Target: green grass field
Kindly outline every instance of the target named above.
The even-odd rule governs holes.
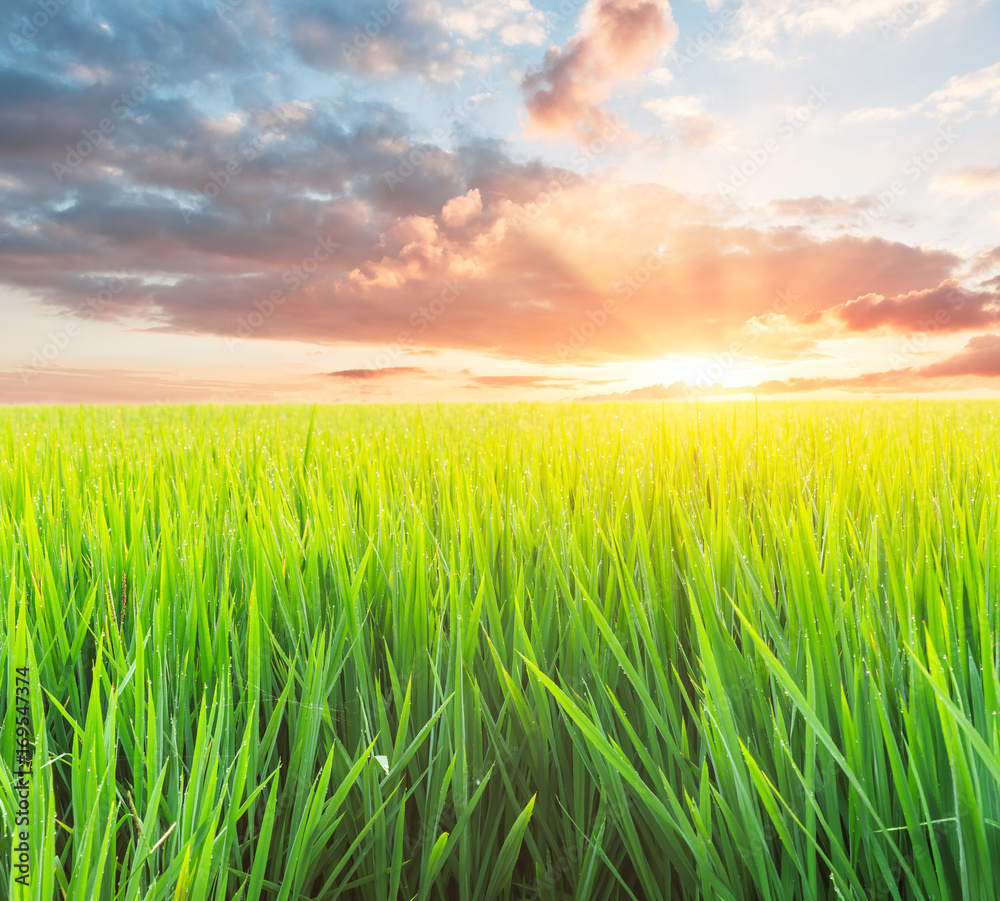
[[[1000,406],[967,404],[575,405],[319,407],[6,408],[0,415],[0,683],[5,703],[0,741],[1,899],[525,899],[995,899],[1000,896],[1000,499]],[[18,697],[28,698],[33,770],[25,794],[17,792]]]

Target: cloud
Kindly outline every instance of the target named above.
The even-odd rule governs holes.
[[[874,195],[852,198],[830,198],[819,195],[814,195],[809,197],[777,199],[766,204],[767,212],[775,216],[798,218],[814,221],[831,219],[856,220],[858,215],[870,209],[877,199]]]
[[[919,373],[926,377],[961,376],[1000,377],[1000,335],[988,334],[970,338],[965,347],[957,354],[922,368]]]
[[[961,120],[974,114],[978,109],[992,117],[1000,108],[1000,62],[964,75],[950,77],[943,87],[936,90],[923,99],[908,106],[896,107],[863,108],[852,112],[843,118],[845,122],[888,121],[919,113],[937,117]]]
[[[945,196],[969,196],[976,197],[1000,190],[1000,166],[991,168],[983,167],[968,167],[935,176],[931,185],[932,189]]]
[[[981,288],[994,288],[1000,291],[1000,244],[998,246],[977,255],[970,261],[969,268],[970,277],[974,277],[981,280]]]
[[[405,375],[424,375],[427,371],[420,367],[397,366],[375,369],[369,368],[349,369],[323,373],[323,375],[334,378],[350,380],[369,380],[382,379]]]
[[[762,230],[697,220],[707,213],[689,199],[660,186],[581,182],[560,188],[558,197],[545,196],[544,216],[535,200],[514,202],[517,178],[481,191],[484,211],[463,229],[444,230],[437,216],[398,220],[377,243],[381,257],[362,265],[354,282],[368,309],[381,305],[406,308],[404,298],[411,297],[410,310],[419,310],[447,279],[467,282],[462,295],[420,338],[522,359],[552,360],[576,327],[609,298],[621,300],[621,306],[579,350],[581,360],[633,358],[726,345],[749,318],[766,316],[781,288],[790,287],[811,305],[794,313],[797,319],[811,309],[834,307],[869,291],[873,285],[896,286],[886,297],[942,282],[960,261],[952,254],[879,240],[846,236],[822,241],[795,230]],[[774,350],[811,351],[811,339],[787,326],[777,330]],[[653,259],[661,243],[670,248],[658,261]],[[631,275],[642,272],[642,286]]]
[[[99,10],[85,4],[59,2],[56,12],[42,28],[33,29],[28,17],[46,9],[37,3],[4,3],[0,9],[0,32],[4,48],[27,69],[33,54],[46,70],[55,70],[68,79],[93,83],[125,78],[157,62],[170,72],[172,83],[205,82],[207,72],[215,78],[238,75],[245,84],[269,68],[274,56],[263,39],[272,33],[272,15],[262,2],[213,3],[189,0],[137,5],[126,0],[101,0]]]
[[[668,99],[658,98],[644,102],[643,106],[656,116],[684,146],[697,148],[704,147],[716,142],[720,136],[716,121],[706,109],[701,98],[693,96],[676,96]]]
[[[804,393],[828,390],[867,391],[878,390],[903,391],[912,390],[912,370],[871,373],[855,377],[843,378],[819,377],[798,377],[768,380],[755,385],[727,387],[718,382],[712,385],[692,386],[681,380],[665,385],[660,383],[619,393],[593,395],[577,399],[590,402],[613,401],[661,401],[755,395],[771,395]]]
[[[987,113],[992,116],[1000,109],[1000,62],[963,76],[951,76],[943,87],[929,95],[920,105],[922,109],[932,108],[941,117],[959,117],[966,113],[970,105],[981,101]]]
[[[541,375],[494,375],[490,376],[477,376],[472,378],[473,385],[466,387],[519,388],[531,388],[564,387],[568,383],[573,383],[577,380]]]
[[[714,356],[742,342],[746,354],[765,360],[808,359],[823,337],[916,329],[945,308],[944,331],[997,329],[997,251],[968,260],[937,248],[829,232],[866,201],[815,196],[774,201],[754,219],[696,196],[604,170],[599,178],[526,156],[525,145],[479,137],[446,110],[481,71],[518,71],[528,51],[540,66],[521,81],[531,130],[586,140],[613,120],[616,90],[656,86],[662,97],[634,94],[680,143],[701,148],[721,140],[711,103],[677,81],[662,59],[677,37],[667,0],[589,0],[575,28],[541,59],[549,25],[563,20],[526,0],[292,0],[275,6],[259,0],[184,0],[139,8],[122,0],[102,0],[99,11],[70,2],[23,48],[0,55],[0,281],[41,307],[33,322],[99,319],[72,359],[109,347],[101,336],[133,331],[397,348],[392,363],[429,363],[408,355],[456,350],[526,363],[602,363],[682,355]],[[287,385],[238,388],[224,381],[159,372],[136,377],[135,397],[164,392],[282,398],[303,389],[360,394],[471,382],[484,389],[583,388],[587,381],[535,375],[475,376],[391,365],[283,377]],[[775,42],[868,29],[888,8],[881,1],[828,3],[746,0],[733,26],[747,49],[773,25]],[[954,117],[998,108],[1000,64],[948,80],[914,109]],[[32,377],[24,398],[130,398],[126,373],[51,368]],[[997,186],[996,169],[961,169],[935,181],[940,190],[971,193]],[[0,33],[22,27],[24,5],[0,10]],[[154,69],[165,74],[123,113],[121,104]],[[955,5],[921,2],[908,29]],[[774,300],[786,288],[801,299],[782,315],[774,314]],[[89,137],[104,119],[115,126],[93,146]],[[949,366],[969,366],[974,346]],[[894,108],[874,115],[911,115],[909,107]],[[447,137],[429,127],[450,120]]]
[[[904,117],[909,114],[910,110],[891,107],[874,107],[872,108],[864,108],[853,111],[842,118],[844,122],[877,122],[890,121]]]
[[[540,45],[545,39],[547,32],[546,15],[533,7],[529,0],[473,0],[465,3],[444,3],[440,13],[442,24],[453,33],[474,40],[497,35],[503,45],[512,46],[527,44]]]
[[[174,371],[162,371],[57,367],[49,369],[31,370],[27,379],[18,371],[0,373],[0,397],[3,403],[48,403],[71,404],[87,403],[130,404],[196,402],[228,403],[233,402],[276,402],[309,398],[310,394],[302,382],[278,384],[272,379],[256,381],[245,379],[206,378]]]
[[[893,299],[933,290],[965,264],[957,254],[875,238],[819,238],[802,228],[776,228],[763,221],[750,225],[679,191],[611,176],[599,179],[518,156],[501,140],[470,138],[444,144],[417,137],[399,110],[348,91],[338,98],[283,93],[280,80],[265,91],[249,71],[228,107],[205,109],[196,91],[171,88],[144,98],[139,116],[115,117],[115,130],[60,180],[52,169],[109,110],[129,81],[83,81],[54,72],[7,70],[0,69],[0,276],[62,316],[81,318],[94,298],[107,294],[94,315],[104,320],[162,332],[318,343],[347,342],[434,350],[457,349],[535,363],[565,362],[560,348],[572,347],[571,360],[593,363],[726,351],[749,321],[765,323],[752,352],[784,358],[812,355],[819,325],[799,320],[871,295]],[[658,54],[674,35],[668,6],[658,2],[592,2],[561,56],[570,59],[569,80],[596,77],[608,90],[620,62],[627,75]],[[785,288],[803,299],[780,323],[770,314],[776,297]],[[831,213],[839,201],[807,198],[799,212]],[[586,120],[588,107],[573,107],[576,125]]]
[[[826,377],[773,380],[758,384],[752,390],[761,393],[788,393],[829,389],[840,389],[864,391],[874,389],[913,393],[961,389],[977,386],[998,387],[992,380],[1000,375],[1000,334],[988,334],[972,337],[961,351],[934,363],[919,368],[909,367],[885,371],[876,371],[853,377],[842,378]],[[739,389],[725,389],[730,392]]]
[[[665,385],[660,383],[624,392],[593,395],[576,399],[584,401],[628,401],[688,399],[694,397],[722,397],[752,394],[757,395],[797,394],[834,390],[856,392],[881,392],[917,394],[930,391],[967,390],[971,387],[1000,387],[991,380],[1000,377],[1000,334],[987,334],[972,337],[961,351],[929,365],[868,372],[857,376],[839,377],[796,377],[766,380],[751,386],[726,387],[719,383],[694,387],[681,380]]]
[[[965,391],[974,387],[999,387],[981,380],[1000,375],[1000,335],[988,335],[971,339],[965,350],[939,363],[920,368],[909,367],[893,370],[880,370],[847,377],[816,376],[766,380],[753,385],[727,387],[720,383],[694,387],[681,380],[665,385],[660,383],[623,392],[592,395],[575,399],[590,402],[615,401],[662,401],[707,398],[737,397],[751,395],[789,395],[831,391],[862,393],[916,394],[945,391]]]
[[[847,378],[829,377],[794,377],[786,379],[767,380],[751,387],[738,389],[728,389],[723,393],[789,394],[829,390],[839,390],[867,392],[872,390],[896,392],[911,392],[915,390],[924,390],[927,386],[915,387],[912,376],[914,371],[908,368],[899,370],[877,371]]]
[[[581,142],[585,142],[614,122],[613,115],[603,106],[617,82],[630,79],[654,66],[664,51],[672,45],[677,35],[669,3],[664,0],[591,0],[582,11],[579,30],[562,49],[552,48],[547,52],[541,68],[528,73],[522,83],[531,122],[539,132],[551,134],[569,133]]]
[[[954,332],[992,326],[1000,322],[1000,294],[989,291],[974,291],[966,289],[954,280],[946,280],[936,287],[914,291],[892,297],[871,293],[828,310],[826,317],[836,319],[850,332],[865,332],[881,329],[907,333],[918,332]]]
[[[434,82],[443,83],[457,80],[474,58],[472,52],[454,41],[437,4],[394,0],[365,0],[359,3],[342,0],[293,0],[281,6],[281,18],[294,49],[303,61],[316,69],[355,72],[362,75],[387,78],[403,72]]]
[[[867,31],[875,35],[897,34],[901,36],[936,21],[960,4],[963,0],[915,0],[906,6],[898,0],[745,0],[737,10],[732,26],[737,37],[719,53],[723,58],[734,59],[744,57],[766,60],[776,60],[780,54],[788,59],[787,44],[809,37],[831,36],[845,38]],[[915,7],[911,13],[907,7]]]
[[[702,398],[716,398],[752,395],[769,395],[794,394],[830,390],[863,391],[913,391],[913,370],[898,371],[876,372],[848,378],[824,377],[797,377],[767,380],[754,385],[727,387],[719,383],[709,385],[693,386],[681,380],[665,385],[660,383],[620,393],[602,394],[583,397],[577,400],[594,402],[605,401],[663,401]]]
[[[617,392],[580,397],[574,399],[583,402],[674,400],[685,399],[693,395],[691,387],[681,380],[667,385],[660,383],[623,392]]]
[[[533,362],[560,361],[559,348],[611,298],[619,307],[572,355],[591,362],[717,351],[737,340],[744,322],[768,315],[779,291],[786,288],[806,299],[759,352],[811,354],[813,335],[794,326],[808,310],[822,311],[873,293],[888,298],[942,284],[962,262],[953,253],[845,234],[825,241],[798,229],[757,228],[728,222],[696,200],[663,186],[591,179],[534,161],[515,162],[499,142],[475,142],[448,150],[413,141],[393,111],[369,105],[326,110],[313,104],[210,202],[196,191],[246,139],[253,114],[242,116],[243,128],[222,134],[182,104],[153,107],[144,129],[128,134],[129,154],[112,142],[100,164],[77,170],[71,192],[47,172],[44,155],[58,153],[62,135],[22,134],[25,148],[11,148],[7,166],[20,174],[13,187],[0,185],[2,207],[29,225],[0,245],[3,279],[70,313],[104,290],[108,272],[132,272],[101,314],[112,319],[140,314],[156,329],[233,337],[396,344],[462,349]],[[384,176],[417,147],[424,161],[400,184],[389,186]],[[320,239],[333,248],[318,265],[313,255]],[[249,332],[249,316],[262,320]]]
[[[451,228],[461,228],[465,226],[473,219],[482,214],[483,210],[482,198],[479,189],[473,188],[465,194],[449,200],[442,209],[441,218],[445,225]]]

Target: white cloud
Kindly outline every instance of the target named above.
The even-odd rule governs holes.
[[[651,112],[686,146],[705,146],[719,140],[720,134],[716,121],[705,107],[701,98],[689,94],[666,99],[660,98],[647,101],[642,106]]]
[[[238,133],[244,126],[242,117],[236,113],[230,113],[220,117],[202,119],[203,124],[207,131],[221,136],[223,135],[228,136]]]
[[[777,51],[787,60],[783,45],[788,41],[814,35],[832,35],[843,38],[868,30],[885,38],[891,35],[902,36],[939,19],[965,0],[845,0],[745,0],[736,13],[732,28],[738,37],[721,50],[720,56],[729,59],[745,57],[770,60],[778,59]]]
[[[1000,191],[1000,167],[992,168],[965,168],[938,175],[933,180],[931,186],[936,193],[946,196],[955,196],[960,197],[969,196],[976,197]]]
[[[965,112],[969,104],[982,100],[990,116],[995,114],[1000,107],[1000,62],[991,66],[963,76],[954,76],[947,81],[944,87],[932,93],[923,103],[924,107],[934,107],[942,116],[954,116]]]
[[[544,13],[534,8],[530,0],[466,0],[460,3],[445,4],[440,12],[441,20],[445,28],[456,34],[475,40],[494,34],[498,35],[502,43],[509,46],[527,44],[540,45],[545,41],[547,33],[547,21]]]
[[[865,108],[856,110],[844,117],[844,122],[888,121],[908,115],[906,111],[898,108],[888,107],[879,107],[877,108]]]
[[[648,71],[646,78],[652,83],[662,86],[666,86],[672,83],[674,79],[673,72],[668,68],[662,67]]]
[[[845,122],[879,121],[898,118],[917,113],[923,113],[941,118],[967,118],[976,111],[972,108],[978,104],[988,115],[994,115],[1000,108],[1000,62],[963,76],[952,76],[943,86],[920,101],[905,107],[864,108],[853,112],[844,117]]]

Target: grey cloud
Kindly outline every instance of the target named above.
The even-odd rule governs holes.
[[[408,73],[438,81],[451,81],[457,77],[470,56],[441,25],[433,10],[411,0],[381,0],[360,3],[303,1],[283,5],[281,16],[293,47],[304,62],[318,69],[348,71],[368,76],[384,77]]]

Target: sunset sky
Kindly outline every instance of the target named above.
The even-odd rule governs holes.
[[[911,395],[997,397],[1000,368],[1000,13],[997,0],[749,0],[739,3],[645,0],[376,0],[372,3],[244,0],[159,3],[15,0],[0,15],[0,399],[7,402],[499,400],[525,398]]]

